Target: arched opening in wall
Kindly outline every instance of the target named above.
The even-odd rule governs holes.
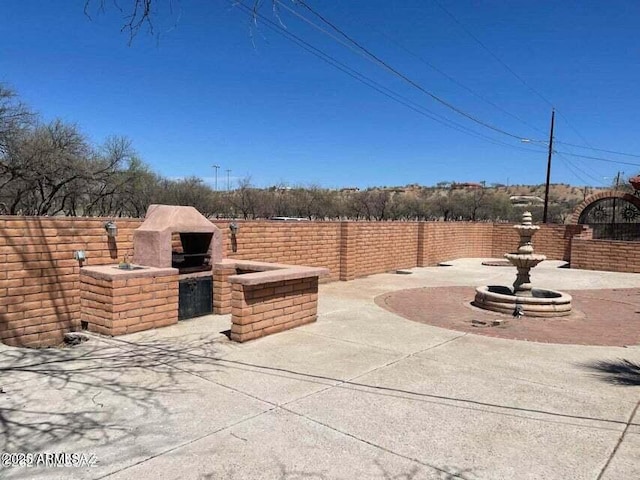
[[[595,200],[587,205],[580,214],[578,220],[578,224],[588,225],[593,231],[593,239],[623,240],[626,241],[640,241],[640,199],[631,195],[622,195],[602,198]]]

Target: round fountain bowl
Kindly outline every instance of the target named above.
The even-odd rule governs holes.
[[[546,260],[546,256],[544,255],[529,253],[531,254],[508,253],[503,256],[515,266],[521,268],[532,268],[538,265],[542,261]]]
[[[476,288],[476,295],[473,303],[476,307],[501,313],[509,314],[513,314],[518,306],[523,315],[533,317],[550,317],[565,316],[571,313],[571,305],[572,297],[565,293],[552,290],[535,288],[531,290],[531,296],[515,296],[511,288],[504,286],[495,286],[481,286]]]

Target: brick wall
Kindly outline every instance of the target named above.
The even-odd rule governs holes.
[[[461,222],[299,222],[240,221],[235,246],[231,239],[228,221],[215,221],[223,231],[225,256],[232,258],[325,267],[330,270],[330,280],[350,280],[357,277],[409,267],[434,265],[441,261],[464,257],[500,257],[506,252],[515,250],[519,238],[511,225]],[[80,327],[80,294],[79,263],[73,259],[73,251],[82,249],[88,253],[85,265],[94,266],[116,263],[133,248],[133,231],[142,223],[140,219],[116,219],[119,232],[116,241],[110,241],[104,229],[105,218],[64,218],[0,216],[0,342],[11,345],[44,346],[60,342],[64,333]],[[552,259],[569,259],[572,255],[572,239],[584,229],[579,225],[551,225],[542,227],[533,239],[536,250]],[[572,266],[576,268],[596,268],[596,264],[589,264],[586,244],[577,242]],[[627,260],[617,260],[618,254],[613,252],[607,270],[637,271],[626,265]],[[214,293],[214,303],[228,312],[231,295],[230,291]],[[632,250],[637,243],[613,242],[608,246],[622,252]]]
[[[411,268],[417,266],[418,236],[418,222],[354,222],[355,242],[355,277],[362,277],[377,273],[386,272],[404,268]]]
[[[79,263],[73,257],[74,250],[85,250],[87,255],[86,265],[99,265],[114,263],[126,253],[132,251],[133,230],[141,224],[140,219],[117,219],[118,231],[117,241],[109,241],[103,226],[107,219],[28,217],[0,216],[0,342],[11,345],[40,346],[60,343],[64,332],[79,328],[80,295],[79,282]]]
[[[321,267],[329,268],[330,272],[329,280],[338,280],[340,275],[340,249],[341,227],[340,222],[289,222],[267,221],[234,221],[239,227],[235,240],[235,246],[229,228],[230,221],[213,221],[223,232],[223,247],[225,251],[223,257],[228,258]]]
[[[468,257],[487,257],[491,256],[493,237],[493,224],[487,223],[457,222],[428,222],[421,224],[419,255],[417,261],[417,266],[432,266],[446,260]]]
[[[544,254],[549,259],[570,261],[571,257],[571,249],[572,239],[586,230],[586,227],[582,225],[541,225],[541,228],[533,235],[532,242],[534,246],[535,253]],[[519,236],[512,224],[493,224],[493,243],[491,257],[501,257],[505,253],[516,251],[519,241]]]
[[[640,249],[637,242],[605,240],[594,240],[579,238],[574,238],[572,243],[571,254],[571,268],[594,270],[636,273],[640,273]]]
[[[268,283],[259,285],[243,285],[236,283],[232,284],[232,317],[231,338],[236,341],[243,342],[296,327],[317,320],[318,279],[316,277]]]

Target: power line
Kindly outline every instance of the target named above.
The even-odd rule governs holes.
[[[640,167],[640,164],[636,163],[621,161],[607,158],[590,156],[586,155],[577,154],[572,152],[560,151],[554,149],[553,153],[563,154],[566,155],[605,162],[617,164],[636,166]],[[548,142],[546,142],[539,140],[522,139],[521,141],[528,143],[529,142],[542,145],[547,145],[548,147]],[[556,141],[556,142],[564,145],[577,147],[577,145],[571,144],[564,142],[560,142]],[[616,153],[620,154],[620,152],[616,152],[610,151],[610,153]],[[637,155],[627,154],[630,156],[635,156]],[[590,147],[579,147],[582,148],[592,148]],[[599,151],[602,149],[594,149]]]
[[[512,133],[495,126],[474,116],[459,108],[442,98],[436,95],[402,73],[377,56],[309,6],[302,0],[297,0],[297,4],[302,6],[364,53],[364,57],[376,63],[413,87],[432,98],[434,100],[464,117],[484,127],[513,138],[520,139],[524,136]],[[308,19],[279,1],[275,0],[278,4],[315,28],[335,39],[335,37],[331,35],[323,29]]]
[[[480,133],[429,110],[391,90],[323,52],[289,31],[280,24],[279,25],[260,14],[254,9],[248,7],[238,1],[235,5],[243,8],[245,12],[253,18],[261,18],[270,29],[294,42],[309,52],[355,79],[393,100],[407,107],[416,112],[450,128],[454,129],[466,134],[481,138],[492,143],[539,154],[544,151],[530,149],[508,144]],[[346,38],[378,63],[413,85],[412,81],[390,67],[312,9],[301,0],[297,2],[302,5],[340,34]],[[554,150],[555,153],[610,163],[628,165],[640,167],[640,164],[572,153]],[[337,40],[336,37],[307,19],[275,0],[280,5],[324,33]],[[523,137],[499,130],[499,132],[524,141]],[[442,101],[415,83],[415,87],[442,102]],[[526,140],[538,144],[545,144],[546,142],[539,140],[530,140]],[[557,142],[567,145],[575,145],[564,142]],[[486,126],[483,121],[479,124]],[[495,130],[492,126],[488,127]]]
[[[471,38],[496,61],[529,90],[546,103],[549,107],[555,108],[554,104],[539,91],[533,87],[527,82],[490,49],[447,9],[437,0],[433,0],[436,5],[446,14]],[[591,146],[584,136],[571,124],[566,116],[561,111],[557,111],[558,114],[563,120],[583,141],[587,146],[591,147]]]
[[[600,185],[604,185],[601,179],[594,176],[584,170],[576,165],[568,158],[563,154],[556,152],[561,161],[565,163],[574,174],[574,175],[585,183],[589,183],[582,177],[577,173],[578,171]]]
[[[568,152],[558,151],[554,150],[554,153],[559,153],[570,156],[588,159],[605,162],[616,164],[629,165],[633,166],[640,167],[640,163],[634,163],[622,161],[614,160],[606,158],[583,155]]]
[[[566,158],[560,155],[558,155],[558,156],[564,165],[570,170],[572,174],[582,182],[586,184],[591,183],[584,179],[585,178],[580,175],[575,167],[570,164]]]
[[[417,54],[383,32],[371,26],[370,27],[399,48],[420,61],[455,84],[491,106],[531,128],[541,133],[545,133],[539,128],[534,126],[519,116],[507,110],[466,85],[462,83],[421,56]]]
[[[556,143],[579,148],[588,149],[596,151],[615,154],[625,156],[640,158],[640,154],[634,154],[623,152],[611,150],[597,148],[591,147],[587,147],[580,145],[570,143],[566,142],[558,141]]]
[[[601,179],[602,175],[593,168],[582,162],[582,168],[574,163],[572,160],[560,153],[556,152],[563,162],[570,164],[570,166],[579,171],[596,182],[598,184],[602,184]],[[573,145],[564,144],[568,150],[568,153],[572,155],[575,154],[574,150],[571,148]],[[586,171],[587,167],[594,175]],[[555,141],[556,144],[564,142]],[[586,146],[581,148],[587,148]]]
[[[529,152],[539,153],[541,151],[506,143],[475,131],[465,126],[429,110],[422,106],[391,90],[357,71],[315,47],[283,27],[238,1],[235,5],[252,18],[259,18],[267,28],[295,43],[308,52],[358,81],[377,91],[383,95],[409,108],[417,113],[427,117],[443,125],[466,134],[482,139],[491,143]]]
[[[491,50],[476,36],[460,21],[447,9],[437,0],[433,0],[436,5],[457,24],[460,28],[484,50],[527,88],[551,107],[554,108],[554,104],[537,90],[531,86],[517,73],[512,69],[499,57]]]
[[[522,140],[522,136],[510,133],[476,118],[447,102],[424,88],[382,60],[308,5],[302,0],[297,0],[298,3],[360,50],[365,53],[368,58],[372,60],[421,91],[451,109],[477,123],[505,135]],[[553,107],[552,102],[531,86],[496,55],[481,41],[436,0],[434,0],[460,27],[521,82],[549,105]],[[589,143],[571,124],[561,112],[556,113],[579,135],[588,146],[587,147],[563,142],[557,142],[566,145],[606,152],[620,154],[640,158],[640,155],[630,154],[608,150],[594,148]],[[351,47],[305,17],[279,1],[275,0],[282,7],[318,30],[351,49]],[[568,152],[563,152],[568,155],[602,161],[640,166],[640,165],[623,162],[597,157],[583,156]],[[474,93],[473,91],[420,57],[418,57],[428,65],[460,86]],[[529,140],[538,143],[545,143],[540,140]],[[499,109],[500,107],[488,101],[492,105]],[[514,115],[505,111],[509,115]]]

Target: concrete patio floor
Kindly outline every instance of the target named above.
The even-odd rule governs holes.
[[[98,465],[91,468],[0,468],[1,478],[218,479],[543,479],[634,480],[640,478],[640,346],[602,347],[546,344],[493,338],[447,330],[406,320],[377,306],[373,298],[388,291],[428,286],[511,284],[515,268],[482,266],[479,258],[452,261],[450,267],[414,268],[411,275],[383,274],[353,281],[320,285],[319,319],[316,323],[244,344],[231,343],[222,332],[229,328],[229,316],[211,316],[180,322],[177,326],[115,338],[91,337],[89,341],[74,348],[31,350],[0,346],[0,452],[94,453]],[[560,262],[544,262],[532,273],[534,284],[554,289],[640,288],[640,275],[559,269]]]

